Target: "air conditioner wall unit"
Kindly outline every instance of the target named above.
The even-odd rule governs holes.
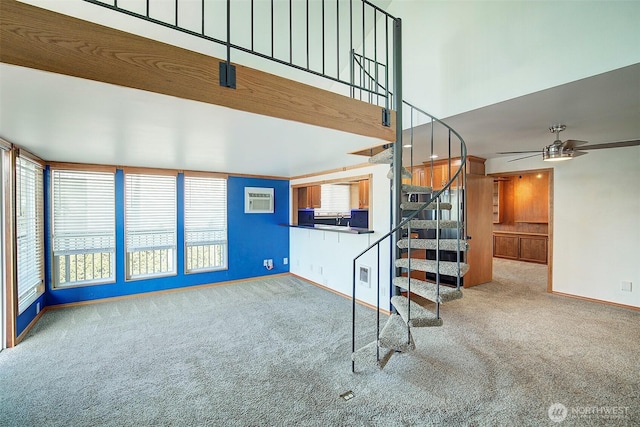
[[[245,213],[274,213],[274,188],[245,187]]]

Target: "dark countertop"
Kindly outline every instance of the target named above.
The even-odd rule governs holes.
[[[317,230],[334,232],[352,234],[369,234],[374,232],[374,230],[359,228],[343,226],[329,225],[320,224],[310,225],[301,225],[285,224],[281,224],[281,225],[293,228],[312,229]]]

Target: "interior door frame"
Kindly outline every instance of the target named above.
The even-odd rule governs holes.
[[[554,205],[554,168],[542,168],[540,169],[531,169],[514,171],[500,172],[488,174],[489,177],[514,176],[525,174],[532,174],[545,172],[548,173],[548,230],[547,253],[547,293],[553,293],[553,253],[554,217],[553,219]]]

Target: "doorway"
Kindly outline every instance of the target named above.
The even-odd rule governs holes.
[[[488,175],[494,178],[493,189],[493,257],[531,264],[546,265],[547,279],[546,291],[551,294],[553,287],[552,281],[553,247],[553,169],[543,169],[498,173]]]

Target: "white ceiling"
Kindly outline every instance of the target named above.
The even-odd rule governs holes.
[[[477,109],[447,118],[444,121],[457,131],[466,142],[469,154],[484,158],[505,157],[496,153],[529,150],[540,150],[554,141],[555,135],[548,130],[553,124],[565,124],[568,128],[559,135],[562,141],[569,139],[583,140],[596,144],[640,139],[640,63],[616,70]],[[428,158],[427,145],[416,143],[414,147],[414,159],[422,161]],[[413,133],[415,141],[428,141],[430,134],[429,126],[425,125]],[[405,163],[408,163],[408,150],[405,148]],[[442,151],[444,144],[440,143],[437,147]],[[440,140],[444,140],[447,136],[440,134]],[[539,160],[542,166],[542,154]]]

